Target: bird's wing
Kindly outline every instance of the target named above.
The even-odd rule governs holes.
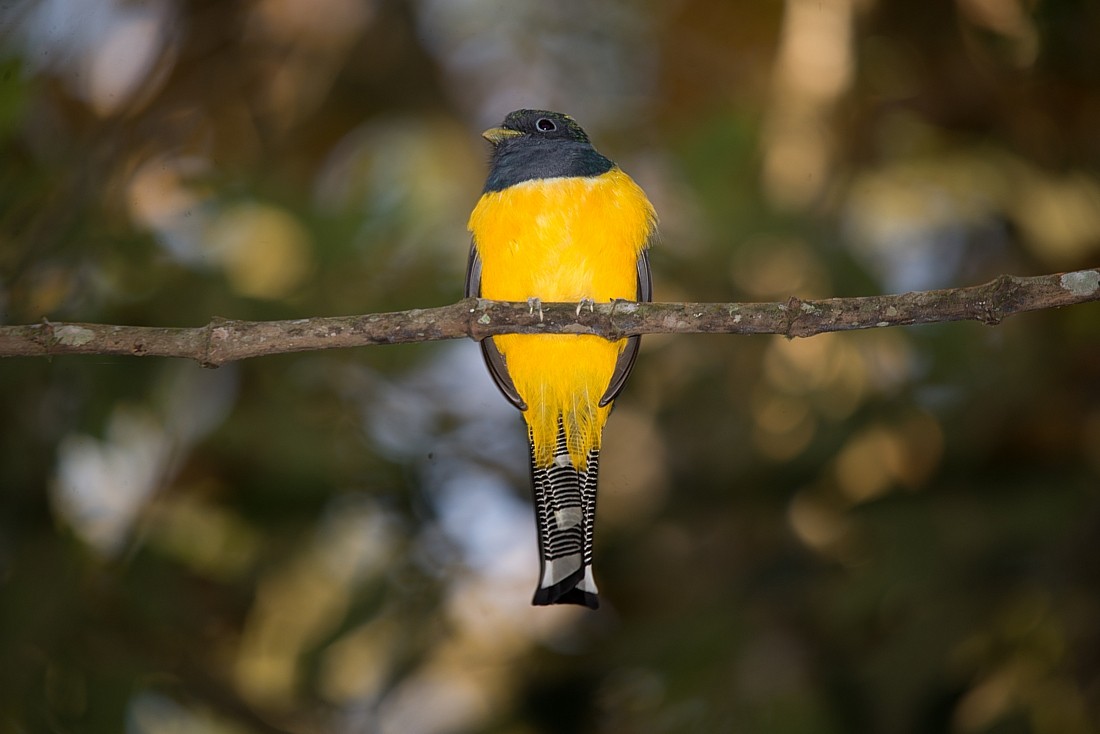
[[[504,357],[494,344],[493,339],[489,337],[482,340],[480,344],[485,362],[489,372],[498,388],[513,405],[522,411],[527,410],[527,404],[520,396],[507,370]],[[481,266],[481,260],[475,245],[471,244],[465,280],[465,297],[480,297]]]
[[[632,369],[640,347],[640,336],[632,336],[627,338],[626,343],[617,360],[615,368],[608,387],[598,404],[603,407],[615,399],[623,387]],[[637,260],[637,301],[642,302],[652,302],[652,281],[648,256],[648,249],[643,249]]]

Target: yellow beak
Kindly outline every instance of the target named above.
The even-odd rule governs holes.
[[[523,134],[519,131],[501,127],[487,129],[482,133],[482,137],[495,145],[509,138],[516,137]]]

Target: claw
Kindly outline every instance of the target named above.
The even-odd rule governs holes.
[[[542,323],[544,319],[541,301],[538,297],[529,297],[527,301],[529,308],[529,314],[533,315],[537,311],[540,323]]]
[[[585,297],[581,299],[577,306],[576,311],[576,315],[579,317],[583,309],[587,306],[590,312],[590,313],[594,312],[595,302],[593,299]]]

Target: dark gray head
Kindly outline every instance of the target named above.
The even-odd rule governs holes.
[[[594,149],[583,129],[570,116],[557,112],[524,109],[511,112],[499,127],[487,130],[482,134],[492,145],[490,169],[484,192],[498,191],[525,181],[548,178],[597,176],[610,170],[615,164]]]

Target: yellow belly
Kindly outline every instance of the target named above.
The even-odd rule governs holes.
[[[481,259],[481,297],[521,302],[535,296],[546,302],[637,298],[637,260],[655,225],[655,215],[642,190],[617,167],[600,177],[535,180],[484,195],[471,215],[469,227]],[[536,462],[543,466],[551,463],[559,418],[565,427],[571,458],[577,467],[585,467],[588,450],[599,448],[601,432],[611,406],[597,405],[606,390],[625,341],[610,342],[599,337],[582,335],[505,335],[493,339],[505,359],[509,375],[528,408],[524,414],[530,433]]]

